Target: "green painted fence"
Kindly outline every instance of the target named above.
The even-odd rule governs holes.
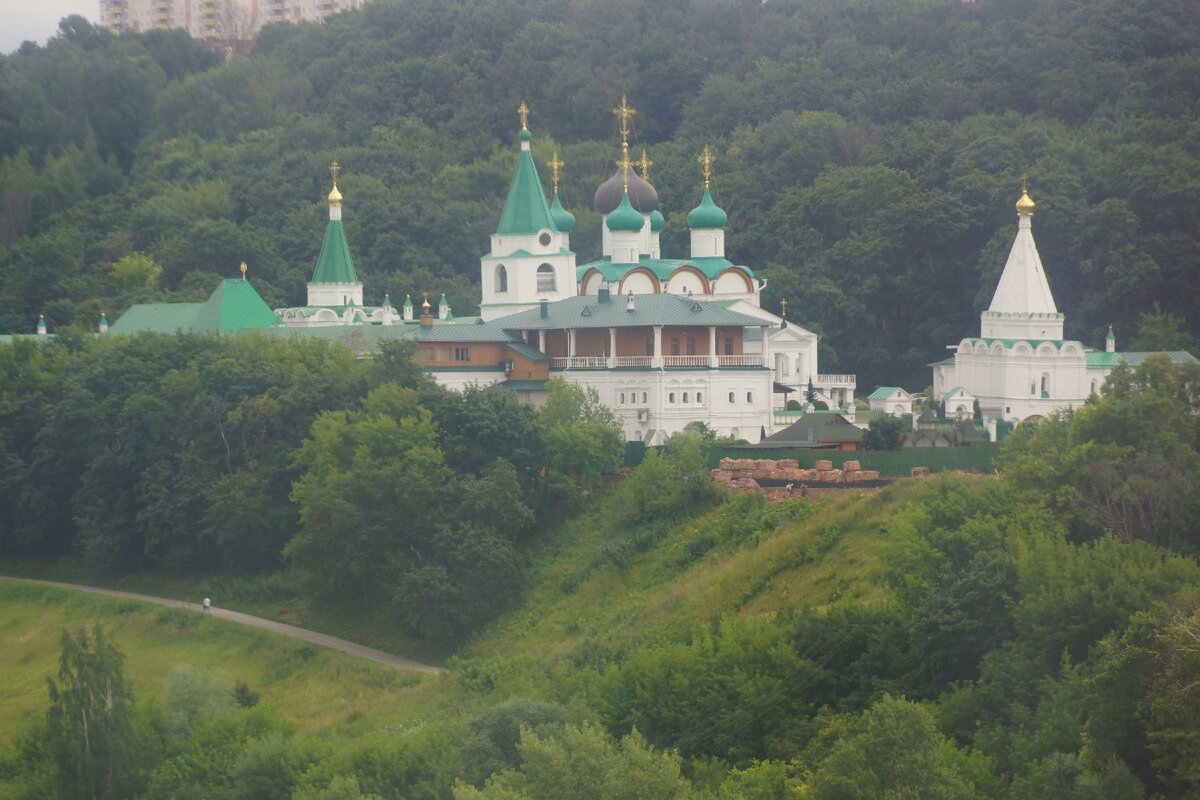
[[[817,460],[830,460],[835,468],[841,468],[845,461],[858,460],[864,470],[878,470],[882,476],[908,477],[914,467],[926,467],[932,472],[957,470],[968,471],[992,472],[994,457],[999,453],[1000,444],[985,442],[963,447],[937,448],[908,448],[895,451],[844,451],[801,449],[759,449],[730,447],[716,448],[709,453],[710,468],[715,468],[721,458],[748,459],[796,459],[802,468],[811,469]]]

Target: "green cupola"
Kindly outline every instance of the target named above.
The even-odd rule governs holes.
[[[520,151],[517,167],[511,182],[496,232],[499,235],[535,235],[544,230],[558,231],[547,203],[532,155],[530,143],[533,136],[527,126],[528,108],[522,102],[519,112],[521,116],[522,127],[519,135]]]
[[[550,208],[551,215],[559,232],[569,233],[573,231],[576,224],[576,220],[574,216],[562,206],[558,192],[556,190],[553,195],[552,202]]]
[[[651,232],[659,232],[665,227],[665,216],[656,208],[651,212],[650,216]]]
[[[620,204],[606,217],[606,225],[609,231],[640,232],[644,226],[645,220],[641,214],[633,208],[627,191],[623,195]]]
[[[712,198],[710,189],[706,187],[700,204],[687,214],[687,222],[690,229],[708,229],[723,228],[727,225],[728,219],[726,212],[716,205]]]

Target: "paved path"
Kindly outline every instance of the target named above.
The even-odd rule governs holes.
[[[346,640],[290,625],[215,606],[210,611],[212,616],[323,646],[400,669],[431,673],[441,673],[442,668],[410,660]],[[187,609],[202,613],[198,603],[89,586],[53,581],[0,576],[0,579],[18,581],[72,590],[82,591]]]

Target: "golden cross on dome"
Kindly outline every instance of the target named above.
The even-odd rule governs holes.
[[[240,265],[240,270],[243,280],[245,280],[248,267],[244,260]]]
[[[628,157],[628,148],[623,148],[622,158],[616,162],[617,165],[622,171],[624,191],[628,192],[629,176],[632,165]]]
[[[518,108],[518,112],[521,123],[521,129],[524,130],[528,129],[528,117],[529,109],[523,100],[521,104]]]
[[[788,302],[786,299],[781,299],[780,303],[781,307],[781,317],[786,317],[787,308]]]
[[[647,151],[643,148],[641,158],[637,163],[641,170],[641,178],[648,181],[648,177],[649,167],[653,165],[653,162],[648,157]]]
[[[635,109],[628,105],[626,96],[622,94],[621,104],[618,108],[613,109],[613,113],[617,115],[620,125],[619,129],[622,136],[622,141],[627,144],[630,130],[629,124],[631,119],[637,113]]]
[[[558,157],[557,151],[555,151],[551,160],[546,163],[551,172],[553,187],[553,191],[557,193],[561,174],[560,169],[565,166],[565,162],[561,161]]]
[[[336,160],[331,163],[329,170],[330,169],[332,184],[336,187],[339,174],[340,174],[340,167]]]
[[[705,188],[708,189],[712,173],[712,165],[715,160],[710,148],[706,145],[698,159],[698,161],[702,167],[702,171],[705,182]]]
[[[1027,193],[1027,175],[1023,173],[1020,177],[1022,190],[1023,194]]]
[[[424,312],[428,312],[430,308],[430,304],[428,298],[428,292],[423,292],[423,301],[422,308]]]

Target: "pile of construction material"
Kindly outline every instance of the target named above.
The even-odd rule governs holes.
[[[850,484],[880,480],[880,473],[875,470],[862,470],[860,462],[855,460],[845,461],[841,469],[834,469],[831,460],[817,460],[812,469],[801,468],[795,459],[739,459],[723,458],[719,463],[719,467],[710,471],[713,481],[721,485],[739,489],[757,489],[765,485],[777,486],[790,483],[797,488],[803,485],[839,483]]]

